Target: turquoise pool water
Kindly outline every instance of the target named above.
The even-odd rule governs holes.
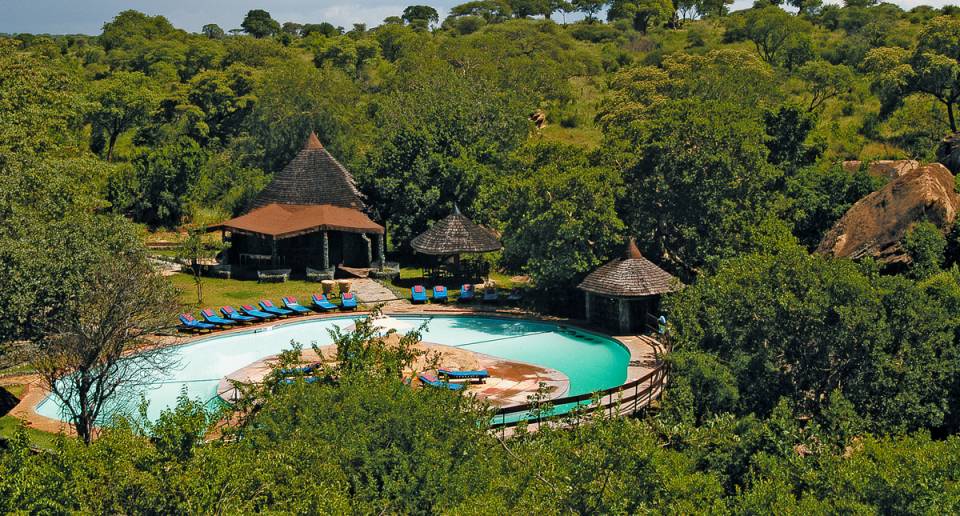
[[[592,392],[622,384],[626,378],[629,353],[622,345],[612,339],[579,330],[569,330],[553,324],[534,321],[487,317],[432,316],[428,317],[394,316],[415,326],[428,321],[427,328],[423,335],[424,341],[453,346],[510,360],[525,362],[559,370],[570,378],[570,396]],[[114,413],[136,414],[142,396],[149,402],[147,417],[152,420],[158,417],[162,410],[173,406],[185,386],[190,397],[213,403],[217,397],[216,389],[222,377],[253,362],[290,348],[293,342],[301,343],[306,348],[312,343],[323,345],[333,343],[327,331],[336,326],[344,328],[354,323],[353,316],[286,323],[267,329],[254,329],[247,332],[205,338],[178,347],[179,366],[167,376],[151,384],[123,393],[122,401],[110,409]],[[36,407],[39,414],[52,418],[64,419],[59,402],[48,397]]]

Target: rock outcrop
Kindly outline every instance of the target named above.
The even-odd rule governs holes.
[[[886,264],[907,263],[909,259],[901,245],[901,241],[913,224],[925,220],[933,222],[946,233],[951,227],[957,216],[960,200],[954,189],[954,176],[942,164],[934,163],[910,171],[894,179],[881,189],[866,196],[853,205],[825,236],[818,247],[817,252],[855,259],[870,256]]]
[[[883,177],[889,179],[894,179],[903,175],[910,171],[921,167],[921,162],[914,160],[877,160],[868,163],[867,168],[867,173],[872,176],[877,177]],[[844,161],[842,164],[844,170],[851,173],[856,172],[863,166],[863,162],[858,160],[852,160],[850,161]]]
[[[936,152],[937,160],[953,173],[956,174],[960,171],[960,133],[955,133],[944,137],[941,141]]]

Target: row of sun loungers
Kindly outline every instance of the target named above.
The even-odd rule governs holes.
[[[272,301],[267,299],[261,300],[258,307],[251,305],[241,305],[239,311],[232,306],[224,306],[220,308],[220,316],[210,308],[200,311],[202,321],[187,313],[180,314],[179,319],[181,323],[179,329],[183,331],[204,332],[240,325],[299,315],[305,315],[315,312],[326,312],[333,311],[338,309],[348,311],[356,310],[358,305],[356,296],[352,293],[344,293],[341,297],[341,301],[339,305],[332,302],[323,294],[314,294],[312,298],[313,306],[309,308],[300,304],[295,297],[287,296],[282,298],[282,306],[276,306]]]
[[[450,296],[446,287],[441,285],[434,286],[432,290],[432,298],[428,297],[426,288],[421,285],[416,285],[411,288],[411,301],[415,304],[424,304],[431,300],[435,303],[446,303],[450,301]],[[474,301],[476,297],[475,287],[470,284],[462,284],[457,302],[466,303]],[[486,289],[482,296],[483,303],[499,303],[502,299],[498,290],[494,289]],[[522,298],[518,291],[513,290],[504,298],[509,302],[519,302]]]
[[[450,389],[451,390],[460,390],[464,388],[465,383],[454,383],[454,381],[464,380],[471,381],[476,381],[483,384],[490,373],[486,370],[481,370],[467,371],[444,369],[438,369],[437,372],[440,377],[427,374],[420,374],[418,377],[422,384],[429,387]]]

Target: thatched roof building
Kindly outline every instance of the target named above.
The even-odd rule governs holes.
[[[659,300],[661,295],[677,290],[681,285],[679,280],[642,256],[632,237],[626,247],[623,257],[614,259],[588,275],[577,287],[586,293],[586,315],[588,319],[600,325],[616,329],[624,333],[641,331],[650,315],[655,315],[659,307]]]
[[[496,235],[490,230],[476,224],[460,212],[456,205],[452,214],[434,224],[431,228],[411,240],[411,245],[415,251],[425,254],[445,256],[456,255],[463,253],[481,253],[495,251],[501,249],[502,245]]]
[[[230,263],[257,267],[321,268],[330,271],[336,264],[367,268],[373,260],[372,242],[368,235],[374,235],[381,260],[384,251],[382,238],[384,228],[370,219],[364,211],[363,199],[350,172],[323,147],[315,133],[311,133],[300,152],[286,165],[256,197],[247,213],[211,227],[230,234],[231,247],[228,254]]]

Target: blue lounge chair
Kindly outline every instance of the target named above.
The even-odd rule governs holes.
[[[418,375],[419,380],[425,385],[432,387],[439,388],[446,388],[452,390],[461,390],[464,386],[460,384],[456,384],[442,381],[431,375],[420,374],[422,375]]]
[[[421,285],[416,285],[411,288],[411,297],[412,303],[416,304],[421,303],[426,303],[428,299],[425,288]]]
[[[293,311],[282,308],[276,307],[271,300],[266,299],[262,299],[259,304],[262,310],[266,312],[274,314],[280,317],[287,317],[294,314]]]
[[[438,369],[437,371],[439,376],[448,380],[477,380],[481,383],[490,376],[488,370],[460,370]]]
[[[246,315],[258,318],[262,320],[268,320],[276,318],[277,316],[276,314],[268,313],[255,308],[251,305],[241,305],[241,309],[245,315]]]
[[[475,291],[473,285],[469,284],[463,284],[461,287],[460,293],[458,301],[462,303],[472,302],[475,298]]]
[[[211,331],[215,329],[215,325],[198,321],[191,314],[180,314],[179,319],[182,323],[179,329],[183,331],[193,331],[200,332]]]
[[[285,368],[278,370],[278,373],[285,376],[297,374],[306,374],[311,373],[319,367],[320,363],[315,363],[309,364],[305,366],[293,368]]]
[[[243,315],[239,313],[231,306],[224,306],[220,308],[220,312],[228,319],[237,321],[241,323],[252,323],[258,321],[258,318],[253,316]]]
[[[213,324],[220,327],[229,327],[238,324],[238,321],[222,318],[224,317],[217,316],[215,312],[211,309],[204,309],[200,312],[206,323]]]
[[[356,295],[350,292],[346,292],[341,294],[341,309],[346,310],[355,310],[357,307],[357,300]]]
[[[324,294],[314,294],[312,297],[313,304],[317,309],[321,311],[326,312],[332,311],[337,309],[337,305],[330,302]]]
[[[500,299],[499,294],[496,288],[487,288],[484,292],[484,294],[482,299],[484,303],[499,303]]]
[[[285,385],[290,385],[296,382],[296,378],[285,378],[280,380],[280,384],[281,383]],[[305,383],[311,384],[319,381],[319,378],[311,376],[309,377],[304,377],[303,379]]]
[[[301,315],[312,313],[309,309],[303,306],[298,303],[297,299],[291,296],[285,296],[282,298],[282,302],[285,309],[291,310]]]
[[[438,285],[433,288],[433,302],[446,303],[448,300],[448,293],[446,287],[441,285]]]

